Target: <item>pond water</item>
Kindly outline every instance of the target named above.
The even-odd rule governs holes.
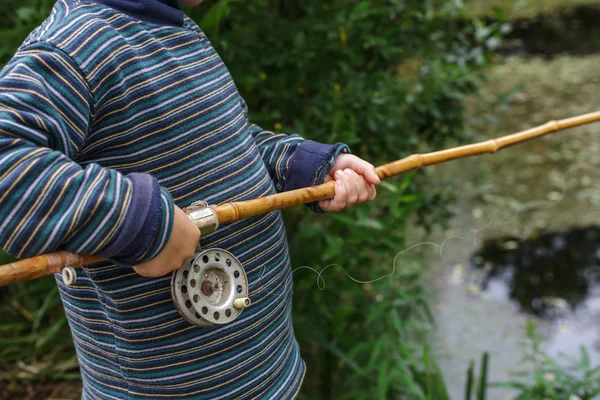
[[[536,322],[542,334],[548,337],[544,347],[547,352],[555,356],[563,354],[578,358],[582,344],[587,348],[593,365],[600,365],[600,225],[557,232],[547,232],[527,238],[505,237],[484,241],[477,251],[472,254],[467,265],[459,263],[440,263],[437,268],[436,343],[441,366],[446,375],[452,399],[462,399],[466,369],[469,361],[478,359],[485,350],[491,354],[490,381],[508,380],[512,372],[522,369],[519,362],[523,354],[524,328],[526,319],[531,318]],[[489,392],[488,400],[511,399],[511,391],[494,389]]]
[[[600,31],[597,25],[600,18],[600,7],[591,4],[561,8],[558,12],[551,15],[541,14],[532,18],[519,18],[511,21],[513,28],[512,32],[508,35],[509,42],[505,49],[507,54],[518,54],[551,56],[563,53],[568,53],[574,55],[596,54],[599,50],[598,45],[598,39],[600,39]]]
[[[442,263],[438,266],[436,320],[437,325],[436,340],[441,367],[446,375],[453,400],[462,398],[467,365],[470,360],[478,360],[484,351],[491,353],[490,381],[508,380],[512,372],[522,369],[519,362],[523,354],[524,328],[526,319],[531,318],[536,322],[542,334],[548,337],[544,347],[547,352],[555,356],[563,354],[578,358],[582,344],[587,348],[593,365],[600,365],[600,226],[557,232],[546,232],[527,239],[505,237],[488,240],[470,257],[467,265],[459,263]],[[494,389],[487,394],[490,400],[513,398],[510,391]]]
[[[578,357],[581,345],[586,346],[594,365],[600,365],[600,216],[598,206],[579,196],[583,190],[573,186],[563,200],[549,207],[546,201],[538,202],[544,206],[535,207],[507,218],[492,219],[493,224],[480,214],[498,215],[507,210],[498,199],[488,204],[465,192],[450,228],[438,237],[438,243],[443,244],[443,252],[433,252],[430,256],[434,285],[431,289],[436,299],[434,310],[436,325],[434,340],[441,367],[446,376],[453,400],[462,398],[467,366],[471,360],[478,360],[484,351],[490,353],[490,381],[504,381],[510,378],[512,373],[521,369],[520,360],[524,353],[525,327],[528,318],[535,321],[541,334],[547,337],[544,347],[547,352],[555,356],[562,354]],[[488,394],[488,400],[512,399],[511,391],[495,389]],[[556,197],[557,187],[538,179],[537,186],[545,186],[549,197]],[[504,166],[503,173],[519,173],[523,165]],[[577,226],[575,222],[589,220],[589,226]],[[592,183],[600,187],[600,179],[595,178]],[[497,176],[489,181],[503,180]]]
[[[548,321],[558,321],[575,313],[600,314],[600,227],[592,227],[561,232],[544,233],[531,239],[505,238],[488,241],[471,259],[471,264],[479,273],[478,287],[493,297],[503,301],[511,302],[520,311]],[[594,347],[600,348],[600,337]]]
[[[547,338],[543,348],[552,355],[565,354],[578,357],[580,345],[586,346],[595,365],[600,365],[600,123],[559,133],[488,156],[467,159],[425,169],[433,190],[451,182],[460,195],[452,209],[455,215],[445,230],[426,234],[412,232],[411,242],[428,241],[442,246],[442,250],[427,252],[436,329],[433,338],[434,347],[453,399],[463,399],[466,371],[471,360],[479,360],[483,352],[490,352],[489,381],[503,381],[522,368],[519,363],[524,353],[525,324],[531,318]],[[553,120],[600,110],[600,75],[598,71],[600,55],[566,55],[552,57],[509,57],[493,70],[480,98],[471,105],[473,121],[469,126],[474,141],[515,132]],[[487,400],[513,399],[513,391],[494,389],[489,391]],[[514,88],[518,88],[501,104],[497,100]],[[481,119],[480,115],[495,115],[493,119]]]

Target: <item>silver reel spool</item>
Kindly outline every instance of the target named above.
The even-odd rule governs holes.
[[[244,309],[250,305],[248,282],[243,266],[235,256],[226,250],[216,248],[202,251],[198,246],[196,255],[187,261],[172,275],[171,290],[172,298],[176,308],[184,319],[196,326],[205,327],[230,323],[238,317]],[[213,232],[218,228],[219,224],[218,216],[213,208],[203,201],[193,203],[184,210],[201,232],[203,236]]]
[[[171,290],[174,303],[178,311],[187,321],[196,326],[205,327],[230,323],[240,315],[244,308],[248,307],[251,303],[248,297],[248,280],[242,265],[236,257],[226,250],[216,248],[202,251],[198,253],[173,274]]]

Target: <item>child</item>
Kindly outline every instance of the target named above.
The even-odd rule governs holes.
[[[75,342],[83,380],[83,399],[149,399],[153,398],[208,399],[248,398],[287,399],[297,395],[305,369],[291,325],[291,271],[285,233],[279,211],[226,225],[201,240],[202,248],[220,247],[231,251],[244,264],[249,280],[252,305],[233,323],[209,328],[193,327],[179,316],[170,297],[170,273],[193,255],[200,233],[180,208],[200,199],[213,204],[250,199],[336,179],[335,198],[311,206],[317,211],[336,211],[375,197],[375,184],[380,183],[372,165],[348,153],[344,144],[327,145],[306,141],[297,135],[274,134],[248,122],[246,108],[227,70],[200,28],[182,13],[179,7],[197,5],[201,0],[79,0],[59,0],[46,21],[29,35],[0,77],[0,247],[20,258],[62,249],[107,257],[111,260],[79,269],[75,286],[67,287],[56,277]]]

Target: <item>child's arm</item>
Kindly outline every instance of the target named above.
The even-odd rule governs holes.
[[[151,260],[161,252],[168,242],[173,226],[174,205],[168,193],[151,175],[133,174],[125,176],[116,171],[93,164],[80,165],[74,161],[87,139],[93,119],[93,96],[77,65],[63,52],[46,44],[36,43],[20,51],[0,73],[0,213],[0,247],[16,257],[27,257],[60,249],[81,253],[104,256],[122,264],[135,265]]]
[[[337,180],[335,188],[335,198],[308,205],[317,212],[326,212],[339,211],[368,200],[373,200],[376,195],[375,185],[380,183],[374,167],[370,163],[350,154],[343,154],[350,151],[345,144],[339,143],[332,145],[323,144],[303,139],[298,135],[277,134],[265,130],[252,123],[250,131],[261,154],[264,162],[279,191],[286,191],[316,185],[333,179]],[[247,115],[247,108],[245,103],[242,99],[242,106]]]
[[[252,123],[250,131],[261,153],[264,162],[279,191],[287,191],[315,185],[323,182],[325,176],[339,154],[349,151],[345,144],[339,143],[332,145],[323,144],[304,139],[297,134],[286,135],[265,130]]]

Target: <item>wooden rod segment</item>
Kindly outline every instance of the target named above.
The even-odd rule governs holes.
[[[503,148],[528,141],[553,132],[589,123],[600,121],[600,112],[592,113],[558,121],[552,121],[534,128],[495,139],[425,154],[414,154],[399,160],[377,167],[376,171],[381,180],[393,176],[412,170],[457,159],[469,157],[487,153],[495,153]],[[232,222],[242,219],[301,204],[309,203],[326,199],[334,198],[334,181],[320,185],[271,195],[256,199],[232,203],[225,203],[215,207],[220,224]]]
[[[489,153],[494,153],[504,148],[529,141],[554,132],[594,122],[600,121],[600,111],[557,121],[551,121],[537,127],[498,138],[478,143],[466,145],[430,153],[422,154],[415,154],[394,162],[376,168],[378,175],[382,179],[416,169],[457,159],[464,158]]]
[[[220,224],[237,221],[242,219],[267,213],[276,210],[287,208],[296,205],[309,203],[325,199],[329,199],[334,197],[334,180],[317,186],[293,190],[250,200],[231,203],[226,203],[216,206],[215,210],[218,216]]]
[[[415,154],[394,162],[376,168],[377,175],[383,179],[412,170],[461,158],[496,152],[503,148],[525,142],[553,132],[595,122],[600,120],[600,111],[557,121],[551,121],[543,125],[531,129],[506,136],[477,143],[425,154]],[[296,205],[334,198],[334,181],[320,185],[276,194],[252,200],[222,204],[215,207],[220,224],[228,223]],[[104,260],[104,258],[61,251],[16,262],[0,267],[0,286],[37,278],[59,272],[64,265],[76,267]]]
[[[71,266],[75,268],[85,265],[105,260],[105,258],[95,256],[83,255],[65,251],[53,253],[38,256],[0,266],[0,287],[22,281],[31,280],[56,273],[60,273],[63,267],[67,265]]]

